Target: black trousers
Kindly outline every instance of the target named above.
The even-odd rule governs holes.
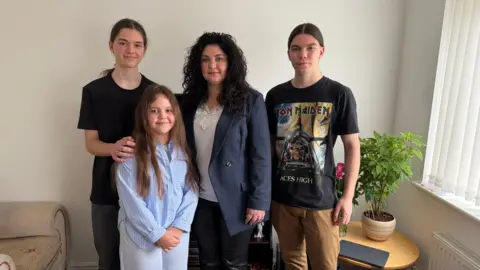
[[[119,207],[114,205],[104,205],[92,204],[91,210],[93,231],[94,243],[98,256],[99,270],[120,270],[119,247],[119,232],[117,227]]]
[[[250,238],[254,228],[245,231],[232,236],[229,233],[218,203],[213,202],[199,198],[199,202],[195,214],[194,220],[192,224],[192,229],[198,241],[200,265],[200,269],[205,270],[248,270],[248,250]]]

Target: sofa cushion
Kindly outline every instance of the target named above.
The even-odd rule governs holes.
[[[50,264],[55,260],[55,257],[59,255],[61,244],[57,237],[45,236],[38,236],[36,237],[26,237],[18,238],[0,239],[0,252],[8,255],[13,258],[17,270],[24,270],[49,269]]]

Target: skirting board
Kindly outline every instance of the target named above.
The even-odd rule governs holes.
[[[68,268],[68,270],[96,270],[98,269],[98,265],[97,262],[91,262],[75,263],[71,262]]]

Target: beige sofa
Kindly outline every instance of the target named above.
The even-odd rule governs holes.
[[[67,268],[68,257],[69,233],[68,219],[64,207],[58,203],[50,202],[0,202],[0,270],[35,270],[39,269],[58,270]]]

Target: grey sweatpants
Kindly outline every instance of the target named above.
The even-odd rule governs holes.
[[[117,225],[119,207],[112,205],[106,205],[92,204],[91,212],[92,218],[92,224],[94,243],[99,259],[98,263],[99,267],[98,270],[120,270],[119,249],[119,233]]]

